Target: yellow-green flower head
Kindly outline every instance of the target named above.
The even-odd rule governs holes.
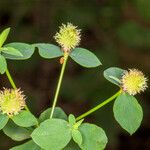
[[[121,80],[121,82],[123,90],[124,91],[130,94],[131,95],[136,95],[136,94],[141,92],[145,90],[147,87],[147,79],[142,72],[136,69],[129,69],[129,71],[126,71]]]
[[[67,25],[63,24],[62,25],[60,28],[59,33],[58,31],[54,37],[57,43],[61,46],[64,51],[69,51],[79,45],[81,38],[80,40],[81,36],[80,33],[80,29],[76,29],[78,28],[70,23],[65,24]]]
[[[18,114],[25,106],[25,97],[20,89],[5,89],[2,91],[0,91],[0,110],[3,114],[7,114],[8,116],[12,116]]]

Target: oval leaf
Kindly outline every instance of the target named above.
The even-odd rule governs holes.
[[[10,31],[10,28],[6,28],[8,29],[3,30],[1,34],[0,35],[0,47],[2,47],[2,46],[6,40]]]
[[[70,128],[68,124],[65,120],[59,119],[49,119],[41,123],[40,127],[36,128],[33,132],[31,136],[35,143],[39,145],[41,148],[49,150],[60,150],[64,148],[69,142],[71,139],[71,133]]]
[[[49,59],[50,58],[54,58],[62,56],[63,54],[62,50],[57,46],[56,46],[52,44],[42,43],[38,43],[33,45],[36,47],[38,47],[39,51],[39,54],[41,57]]]
[[[20,51],[12,47],[2,47],[4,48],[0,48],[2,49],[2,53],[8,54],[16,56],[23,56]]]
[[[69,123],[72,127],[76,122],[76,120],[74,115],[72,114],[70,114],[68,118]]]
[[[35,116],[28,111],[24,110],[22,111],[17,115],[13,116],[12,119],[16,125],[17,124],[18,126],[25,127],[30,127],[38,124],[38,122],[36,118],[34,117]]]
[[[0,54],[0,73],[3,74],[4,74],[7,68],[7,66],[6,59],[4,58],[5,57]]]
[[[80,131],[82,135],[83,141],[81,146],[80,147],[84,150],[103,150],[105,147],[107,143],[107,138],[105,133],[103,129],[93,124],[85,123],[83,123],[79,128]]]
[[[13,42],[15,43],[10,43],[4,46],[5,47],[11,47],[18,50],[22,55],[23,56],[16,56],[8,54],[3,54],[5,58],[15,60],[23,60],[28,59],[33,55],[34,51],[35,48],[31,45],[25,43]]]
[[[9,119],[9,117],[7,115],[3,114],[0,113],[0,130],[3,129],[3,128],[7,123]]]
[[[21,145],[11,148],[10,150],[42,150],[39,146],[34,143],[33,140],[31,140]]]
[[[139,127],[141,123],[143,116],[143,112],[141,107],[136,99],[132,96],[126,93],[122,93],[120,96],[119,95],[115,101],[113,108],[114,116],[116,120],[121,126],[121,127],[127,131],[132,135]]]
[[[72,131],[72,136],[74,141],[80,146],[82,143],[82,136],[79,130],[75,129],[73,130]]]
[[[16,141],[20,141],[30,138],[31,131],[27,130],[27,129],[20,127],[16,125],[11,121],[9,121],[5,127],[3,129],[4,132],[7,136]]]
[[[75,50],[74,48],[70,54],[70,57],[76,62],[82,66],[85,67],[89,68],[93,67],[97,67],[97,66],[101,65],[101,63],[95,54],[94,54],[88,50],[83,48],[75,48]]]
[[[57,107],[54,109],[54,113],[53,118],[57,118],[67,120],[67,116],[63,110],[59,107]],[[51,110],[51,108],[46,109],[44,112],[42,112],[39,118],[39,121],[40,123],[50,118]]]
[[[104,71],[104,76],[106,79],[112,83],[117,85],[120,86],[120,80],[122,76],[125,72],[125,70],[115,67],[111,67],[107,69]]]

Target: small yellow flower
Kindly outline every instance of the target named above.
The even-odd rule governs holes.
[[[25,97],[20,89],[5,89],[2,91],[0,91],[0,110],[3,114],[7,114],[8,116],[12,116],[18,114],[25,106]]]
[[[63,24],[62,25],[60,28],[59,33],[58,31],[54,37],[57,43],[61,46],[64,51],[68,51],[68,52],[72,49],[79,45],[81,39],[80,39],[81,37],[79,28],[78,30],[77,27],[72,25],[71,23],[67,23],[67,25]]]
[[[136,69],[129,69],[129,71],[126,71],[124,75],[122,77],[121,82],[123,90],[124,91],[130,94],[131,95],[136,95],[136,94],[141,92],[144,91],[147,87],[147,79],[142,72]]]

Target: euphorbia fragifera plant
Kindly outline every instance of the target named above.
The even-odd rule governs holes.
[[[84,118],[98,110],[102,107],[114,100],[113,110],[114,116],[119,125],[131,135],[138,129],[141,124],[143,116],[142,108],[136,99],[135,95],[144,91],[147,87],[147,79],[141,71],[134,69],[125,70],[120,68],[114,67],[109,68],[104,71],[104,76],[107,80],[116,85],[120,89],[114,95],[108,98],[101,103],[77,117],[72,114],[68,115],[59,107],[55,107],[58,105],[58,98],[64,74],[68,59],[70,57],[77,63],[82,66],[88,68],[98,67],[102,64],[94,53],[84,48],[78,47],[81,39],[81,30],[72,24],[68,23],[62,25],[54,37],[59,46],[48,43],[37,43],[31,44],[16,42],[4,45],[10,30],[10,28],[5,29],[0,35],[0,73],[3,74],[5,73],[12,86],[12,89],[4,88],[0,91],[0,129],[10,138],[15,141],[21,141],[29,139],[25,143],[9,149],[12,150],[62,150],[101,150],[105,149],[108,140],[105,131],[100,127],[94,124],[84,122]],[[61,70],[56,89],[52,106],[41,113],[38,118],[33,115],[26,104],[25,96],[20,88],[17,87],[9,71],[6,59],[17,60],[22,60],[29,59],[35,51],[37,47],[40,56],[45,59],[57,58],[60,57]]]

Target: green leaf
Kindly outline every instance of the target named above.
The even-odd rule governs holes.
[[[68,118],[70,126],[71,125],[72,126],[76,123],[76,119],[75,119],[74,115],[70,114]]]
[[[139,104],[137,100],[132,96],[126,93],[122,93],[120,96],[119,95],[115,101],[113,108],[114,116],[116,120],[121,126],[121,127],[127,131],[131,134],[133,134],[139,127],[141,123],[143,117],[143,113],[142,108]]]
[[[97,67],[97,66],[101,65],[101,63],[97,57],[96,56],[96,55],[91,52],[90,51],[83,48],[75,48],[75,50],[74,48],[70,54],[70,57],[76,62],[82,66],[85,67],[89,68],[93,67]]]
[[[82,143],[82,136],[79,130],[75,129],[73,130],[72,131],[72,136],[74,141],[80,146]]]
[[[82,135],[83,141],[81,146],[80,147],[84,150],[103,150],[105,147],[107,143],[107,138],[105,133],[103,129],[93,124],[85,123],[83,123],[79,128],[80,131]]]
[[[107,69],[104,71],[104,76],[106,79],[112,83],[117,85],[120,86],[120,80],[123,75],[125,71],[125,70],[115,67],[111,67]]]
[[[13,55],[18,56],[23,56],[20,51],[12,47],[3,47],[1,48],[0,48],[2,51],[2,53]]]
[[[8,29],[3,30],[1,34],[0,35],[0,47],[2,47],[2,46],[6,40],[10,31],[10,28],[6,28]]]
[[[15,60],[23,60],[28,59],[33,55],[35,48],[31,45],[25,43],[13,42],[15,43],[10,43],[4,46],[5,47],[11,47],[18,50],[22,55],[23,56],[16,56],[8,54],[3,54],[5,58]]]
[[[67,116],[63,110],[59,107],[55,107],[54,111],[53,118],[57,118],[67,120]],[[40,123],[50,118],[51,108],[46,109],[44,112],[42,112],[39,118],[39,121]]]
[[[4,128],[4,127],[7,123],[9,119],[9,117],[5,114],[1,114],[0,112],[0,130]]]
[[[44,58],[50,59],[48,58],[54,58],[62,56],[63,54],[62,50],[57,46],[56,46],[52,44],[42,43],[38,43],[36,44],[32,44],[36,47],[38,47],[40,56]]]
[[[4,74],[7,68],[7,63],[5,58],[3,58],[5,57],[0,54],[0,73],[3,74]]]
[[[21,141],[27,139],[31,138],[30,137],[31,131],[27,129],[20,127],[16,125],[11,121],[9,121],[5,127],[3,129],[4,133],[13,140],[17,141]]]
[[[14,122],[16,124],[19,126],[24,127],[30,127],[38,124],[38,122],[34,115],[29,112],[29,111],[24,110],[22,111],[17,115],[16,115],[11,118]]]
[[[27,142],[18,146],[16,146],[10,149],[11,150],[42,150],[39,146],[34,143],[33,140],[31,140]]]
[[[31,136],[35,143],[39,145],[42,148],[48,150],[60,150],[64,148],[69,142],[71,139],[71,133],[69,125],[65,120],[59,119],[49,119],[40,124],[40,126],[34,130]]]

